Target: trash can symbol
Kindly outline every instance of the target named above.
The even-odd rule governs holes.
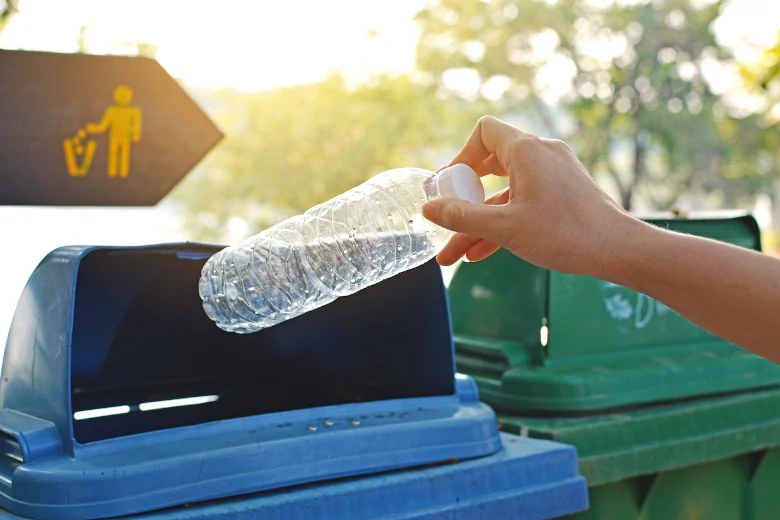
[[[75,137],[65,139],[63,143],[66,165],[69,175],[73,177],[83,177],[88,173],[96,150],[96,143],[92,138],[84,143],[87,134],[85,130],[81,129],[77,133]]]

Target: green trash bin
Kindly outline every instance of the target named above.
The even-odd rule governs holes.
[[[780,515],[780,493],[776,492],[780,477],[780,447],[780,425],[780,389],[770,389],[662,405],[642,407],[597,415],[577,417],[540,417],[509,415],[500,416],[499,425],[503,431],[568,443],[577,446],[581,473],[588,480],[591,509],[574,517],[580,520],[705,520],[776,520]]]
[[[780,517],[780,493],[772,493],[780,477],[780,367],[707,333],[659,302],[628,289],[588,277],[560,274],[537,268],[502,250],[483,262],[461,265],[449,286],[458,370],[475,377],[482,398],[500,412],[500,428],[509,432],[573,444],[578,448],[582,473],[590,485],[591,509],[576,518],[608,520],[655,519],[761,520]],[[746,215],[722,214],[698,218],[647,218],[652,224],[760,250],[760,234],[754,218]]]

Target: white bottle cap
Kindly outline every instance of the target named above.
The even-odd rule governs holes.
[[[485,194],[483,185],[478,175],[472,168],[467,165],[459,163],[445,169],[438,173],[437,178],[437,187],[440,198],[455,198],[481,204],[485,199]]]

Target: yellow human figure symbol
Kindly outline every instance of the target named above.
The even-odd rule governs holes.
[[[96,142],[91,139],[84,143],[88,133],[97,134],[108,133],[108,176],[126,178],[129,174],[130,166],[131,144],[139,141],[141,137],[142,121],[142,111],[137,107],[131,106],[133,95],[132,89],[125,85],[119,85],[114,92],[114,100],[116,104],[111,106],[106,109],[100,123],[88,123],[85,129],[80,129],[74,138],[66,138],[63,143],[66,165],[69,175],[75,177],[82,177],[88,174],[96,148]]]
[[[139,108],[130,105],[133,98],[133,92],[131,88],[125,85],[119,85],[114,92],[114,100],[116,104],[107,108],[100,123],[95,124],[91,123],[86,126],[86,132],[97,134],[108,132],[108,177],[114,177],[118,174],[121,178],[125,178],[129,175],[130,163],[131,143],[136,143],[141,139],[142,119],[142,113]]]

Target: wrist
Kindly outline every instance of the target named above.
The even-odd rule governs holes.
[[[607,245],[602,250],[598,270],[594,276],[600,279],[641,291],[642,273],[646,271],[642,266],[648,262],[652,262],[651,253],[657,249],[657,243],[663,231],[656,227],[625,213],[617,224],[610,229]]]

